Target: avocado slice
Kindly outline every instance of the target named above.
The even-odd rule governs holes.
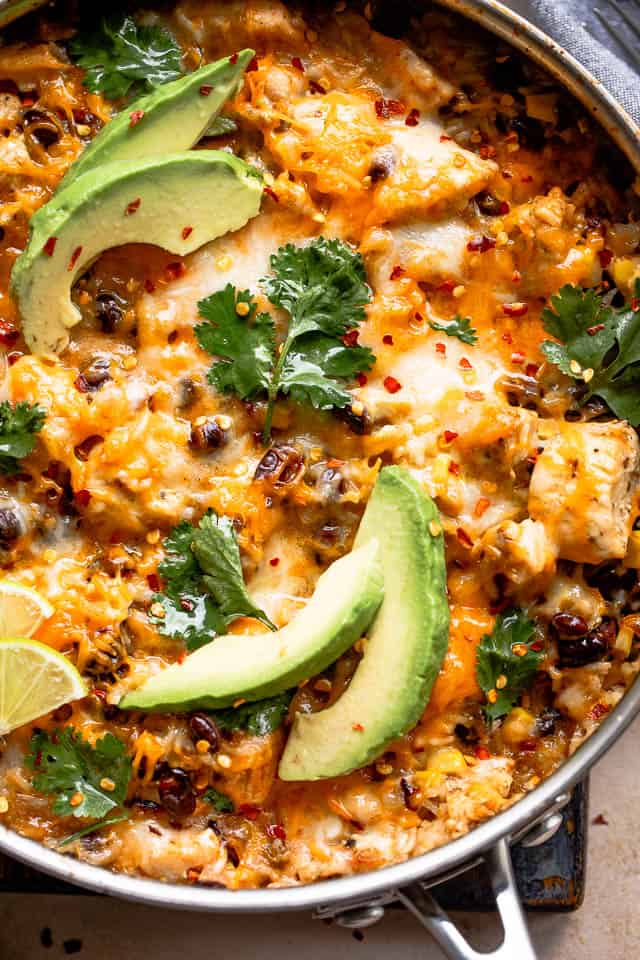
[[[129,243],[153,243],[181,256],[230,231],[237,230],[259,212],[263,183],[256,170],[231,154],[221,151],[193,151],[134,161],[121,161],[103,165],[83,176],[55,196],[31,217],[29,245],[13,266],[10,288],[22,315],[24,336],[31,350],[38,353],[61,351],[68,341],[68,330],[81,320],[80,313],[69,298],[74,281],[106,248]]]
[[[385,598],[369,633],[364,654],[347,689],[332,707],[312,715],[297,714],[279,766],[280,779],[290,781],[310,781],[342,775],[367,764],[380,755],[389,743],[416,725],[428,701],[431,689],[447,650],[449,626],[444,545],[437,508],[408,471],[395,465],[381,470],[357,534],[355,547],[361,549],[374,537],[379,539],[379,552],[384,572]]]
[[[371,621],[383,598],[382,571],[378,558],[378,542],[372,539],[359,549],[339,559],[323,573],[309,602],[288,625],[275,632],[255,635],[224,635],[191,654],[183,663],[172,665],[149,679],[141,687],[125,696],[118,705],[122,709],[136,709],[151,712],[172,712],[201,708],[210,709],[230,706],[239,699],[253,701],[273,696],[322,671],[358,639]]]
[[[227,100],[235,96],[242,84],[244,71],[254,56],[254,50],[246,49],[238,53],[201,67],[189,75],[162,85],[150,94],[136,100],[107,123],[71,166],[62,181],[59,189],[65,189],[80,176],[92,171],[99,165],[124,160],[136,160],[166,155],[168,146],[173,153],[188,150],[203,136],[217,116]]]

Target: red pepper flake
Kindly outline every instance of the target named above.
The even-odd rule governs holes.
[[[77,504],[81,507],[86,507],[89,503],[91,499],[91,493],[85,489],[81,489],[75,493],[75,499]]]
[[[420,112],[417,108],[412,108],[407,116],[405,120],[405,124],[410,127],[414,127],[418,125],[420,117]]]
[[[435,347],[436,352],[440,355],[442,356],[446,356],[446,346],[444,343],[440,342],[436,342]]]
[[[352,729],[357,732],[362,732],[364,731],[364,727],[361,723],[357,722],[352,724]]]
[[[146,113],[142,110],[138,110],[131,111],[129,125],[131,129],[136,126],[143,118]]]
[[[511,282],[514,284],[518,284],[521,282],[522,278],[520,271],[516,270],[514,270],[511,277]]]
[[[0,343],[9,347],[13,346],[19,337],[19,332],[10,321],[4,319],[0,319]]]
[[[496,240],[483,235],[481,238],[475,238],[467,243],[467,251],[474,252],[484,253],[492,249],[496,246]]]
[[[404,114],[405,108],[401,101],[391,99],[381,98],[375,101],[375,110],[379,119],[388,119],[393,115],[399,115]]]
[[[436,289],[439,291],[447,293],[451,293],[455,288],[457,284],[454,280],[444,280]]]
[[[362,387],[366,385],[368,381],[367,376],[363,373],[358,373],[356,376],[356,380],[359,386]]]
[[[511,362],[514,364],[523,364],[526,358],[524,354],[518,351],[511,353]]]
[[[237,63],[238,59],[238,52],[234,52],[229,58],[229,60],[230,64],[234,65]]]
[[[183,276],[186,272],[186,268],[185,264],[179,261],[168,263],[165,269],[164,274],[167,281],[168,282],[175,280]]]
[[[245,72],[252,72],[258,70],[259,66],[258,59],[255,55],[254,56],[248,65]]]
[[[513,178],[513,174],[511,171],[507,170],[502,170],[501,174],[503,178],[508,180]]]
[[[53,236],[48,238],[43,248],[43,252],[47,255],[51,257],[53,255],[57,241],[57,237]]]
[[[101,688],[95,687],[92,689],[92,693],[98,700],[106,701],[106,690]]]
[[[155,592],[159,592],[161,588],[161,583],[160,578],[157,573],[151,573],[147,575],[147,583],[150,589]]]
[[[525,368],[525,372],[527,376],[534,377],[538,374],[539,367],[536,363],[528,363]]]
[[[239,805],[238,810],[238,814],[252,821],[255,821],[261,812],[261,808],[255,804],[249,803],[244,803]]]
[[[524,302],[519,302],[514,302],[502,305],[502,311],[506,316],[513,317],[520,317],[526,315],[529,309],[528,304]]]
[[[466,357],[462,357],[459,361],[459,365],[461,369],[468,370],[472,370],[473,368],[471,362]]]
[[[480,497],[476,503],[474,509],[474,515],[478,518],[482,517],[490,505],[490,501],[484,497]]]
[[[271,838],[286,841],[286,832],[284,827],[280,824],[269,824],[266,828],[267,835]]]
[[[389,393],[394,394],[398,392],[402,387],[401,383],[393,376],[388,376],[384,378],[383,384],[385,388]]]
[[[146,292],[150,293],[154,292],[156,288],[154,282],[150,278],[146,278],[144,282],[144,287]]]
[[[466,531],[462,527],[458,527],[456,531],[456,536],[459,543],[466,549],[471,549],[473,546],[473,541]]]
[[[264,184],[263,188],[263,192],[267,195],[277,203],[280,201],[275,191],[270,187]]]
[[[606,248],[598,251],[598,256],[600,264],[603,269],[607,268],[610,264],[612,260],[614,255],[612,251]]]
[[[201,85],[199,88],[199,93],[201,96],[208,97],[212,93],[213,89],[213,85]],[[236,56],[237,59],[237,55]]]
[[[513,343],[513,338],[511,333],[507,331],[503,333],[501,337],[503,341],[510,345]]]
[[[537,652],[539,652],[543,650],[544,649],[544,645],[542,640],[536,640],[538,641],[534,641],[531,645],[531,649]]]
[[[356,346],[358,342],[359,330],[356,328],[348,331],[343,335],[342,340],[343,344],[348,347],[352,347]]]
[[[314,80],[310,80],[309,87],[311,93],[325,94],[326,92],[325,88],[321,84]]]
[[[524,752],[536,752],[538,745],[538,741],[534,738],[530,738],[525,740],[520,743],[520,749]]]
[[[38,767],[41,765],[42,759],[42,751],[37,751],[34,762],[34,766]]]
[[[600,323],[587,328],[587,333],[591,336],[595,336],[599,332],[605,328],[605,323]]]
[[[638,298],[634,297],[631,301],[631,309],[635,312],[637,312],[640,307],[640,301]]]
[[[279,557],[274,557],[270,559],[270,564],[273,568],[278,566],[280,561]]]
[[[141,204],[141,198],[138,198],[128,204],[125,210],[125,215],[131,215],[137,212]]]
[[[474,748],[475,757],[479,760],[486,760],[490,759],[491,755],[488,749],[484,746],[479,745]]]
[[[460,466],[456,461],[450,460],[448,467],[448,472],[453,475],[456,476],[460,474]]]
[[[186,240],[191,234],[193,231],[193,227],[191,226],[185,226],[182,230],[182,239]]]
[[[11,351],[7,356],[7,361],[10,366],[14,365],[21,357],[25,355],[22,351]]]
[[[441,134],[439,138],[440,142],[447,142],[452,141],[453,138],[447,135]]]
[[[305,71],[302,61],[299,57],[296,56],[291,59],[292,66],[299,71],[304,73]]]
[[[481,391],[473,390],[471,391],[466,391],[465,395],[469,400],[474,401],[480,401],[484,400],[485,394]]]
[[[403,276],[405,272],[404,268],[399,265],[395,265],[392,270],[389,279],[392,281],[396,280]]]
[[[73,252],[67,268],[69,272],[73,270],[81,254],[82,250],[82,246],[78,246]]]
[[[608,705],[601,703],[596,703],[590,712],[589,717],[595,720],[599,719],[611,711]]]
[[[393,345],[394,342],[393,337],[391,334],[385,334],[382,339],[383,344],[388,345],[388,346]]]
[[[503,200],[500,204],[498,211],[499,215],[507,215],[510,211],[510,206],[507,201]]]
[[[184,651],[179,654],[177,661],[180,665],[181,664],[186,660],[187,655],[186,651]]]
[[[522,183],[528,183],[533,181],[533,176],[531,175],[525,175],[520,178]]]
[[[450,444],[456,439],[458,438],[459,434],[456,432],[448,430],[445,430],[443,435],[445,443]]]
[[[182,597],[179,599],[179,603],[182,610],[188,613],[194,612],[195,607],[195,603],[190,599],[186,597]]]

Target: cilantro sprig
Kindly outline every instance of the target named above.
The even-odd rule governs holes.
[[[542,653],[533,650],[534,625],[522,610],[514,609],[499,615],[491,633],[484,636],[477,649],[476,674],[479,686],[488,698],[484,708],[487,719],[494,720],[508,713],[516,703],[524,690],[529,687],[544,657]]]
[[[620,309],[613,308],[607,300],[592,290],[565,284],[551,300],[551,308],[546,308],[542,314],[545,330],[561,342],[544,341],[541,348],[547,360],[556,365],[563,373],[584,384],[585,390],[579,401],[583,403],[593,396],[599,396],[617,417],[628,420],[634,428],[640,425],[640,311],[636,298],[640,297],[640,281],[637,280],[634,300]]]
[[[130,93],[142,93],[181,76],[181,49],[172,35],[163,27],[139,25],[129,15],[114,14],[102,18],[97,26],[79,33],[70,41],[69,50],[76,63],[85,70],[84,85],[91,92],[102,93],[111,99],[119,99]]]
[[[453,319],[446,323],[442,323],[435,321],[429,321],[430,327],[435,330],[444,333],[448,336],[455,337],[464,343],[471,345],[475,345],[478,339],[477,332],[471,325],[471,319],[468,317],[462,318],[458,313]]]
[[[7,401],[1,401],[0,406],[0,471],[6,475],[13,475],[19,472],[20,466],[20,460],[32,452],[36,442],[36,434],[41,431],[45,421],[46,415],[45,411],[37,405],[32,405],[26,402],[19,402],[13,406]]]
[[[30,752],[25,759],[26,766],[34,771],[33,784],[36,790],[54,798],[52,809],[56,815],[83,818],[101,819],[112,810],[124,803],[131,774],[131,760],[127,755],[124,743],[110,733],[97,740],[93,746],[72,729],[68,728],[54,730],[51,735],[43,731],[33,734],[30,743]]]
[[[198,309],[204,322],[195,327],[195,335],[201,347],[217,358],[209,373],[209,382],[222,392],[234,393],[244,400],[266,395],[267,405],[263,435],[264,443],[269,442],[275,401],[282,394],[322,410],[347,407],[353,398],[344,385],[359,373],[371,368],[376,358],[368,348],[344,344],[345,333],[356,329],[365,316],[365,307],[371,296],[361,256],[341,240],[319,237],[303,248],[286,244],[272,256],[270,262],[272,274],[261,281],[262,290],[274,306],[286,312],[289,322],[283,341],[277,346],[274,320],[268,313],[259,313],[249,291],[237,291],[231,284],[199,302]]]
[[[225,732],[247,731],[255,736],[264,736],[274,731],[280,727],[286,716],[295,690],[291,690],[273,697],[250,703],[243,704],[238,707],[231,707],[215,711],[212,715],[219,729]]]
[[[221,813],[233,813],[235,810],[235,806],[230,797],[214,788],[209,788],[203,796],[203,800],[213,806],[215,810]]]
[[[239,549],[232,521],[226,516],[218,516],[210,510],[196,526],[184,521],[176,527],[164,542],[165,557],[158,567],[158,572],[165,582],[164,592],[154,595],[149,617],[163,635],[183,638],[188,649],[192,651],[209,642],[218,634],[224,633],[231,622],[242,616],[255,618],[272,629],[276,629],[265,613],[252,602],[246,590]],[[154,613],[155,604],[161,604],[162,616]]]

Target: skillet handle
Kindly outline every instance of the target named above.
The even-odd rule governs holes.
[[[536,955],[530,939],[525,918],[520,901],[513,873],[508,843],[502,838],[484,857],[504,933],[503,941],[496,950],[489,952],[478,952],[470,945],[431,894],[419,881],[397,890],[398,898],[411,913],[415,916],[441,947],[448,960],[529,960],[536,960]]]

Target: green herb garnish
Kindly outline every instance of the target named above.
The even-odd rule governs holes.
[[[226,732],[231,732],[239,730],[247,731],[256,736],[264,736],[278,729],[287,714],[295,690],[285,692],[274,697],[250,703],[243,704],[236,708],[231,707],[213,712],[212,716],[220,729]]]
[[[164,27],[139,25],[129,16],[118,14],[102,17],[97,27],[77,34],[69,43],[69,50],[76,63],[86,71],[83,83],[89,91],[103,94],[111,99],[119,99],[130,93],[137,94],[148,91],[159,85],[176,79],[182,75],[181,64],[182,51],[173,36]]]
[[[444,333],[448,336],[456,337],[461,341],[470,345],[475,345],[478,339],[477,332],[471,325],[471,319],[467,317],[463,318],[457,315],[447,323],[440,323],[436,321],[429,321],[430,327],[435,330]]]
[[[87,826],[62,839],[58,844],[59,849],[64,847],[80,839],[85,836],[107,827],[129,819],[129,813],[122,813]]]
[[[491,633],[484,636],[477,649],[476,676],[480,687],[488,698],[484,708],[487,719],[494,720],[508,713],[516,703],[523,691],[530,686],[544,658],[543,654],[532,649],[534,625],[522,610],[514,609],[499,615]]]
[[[321,410],[347,407],[353,399],[344,384],[372,366],[375,358],[369,348],[346,345],[343,339],[347,332],[356,329],[365,316],[365,307],[371,297],[361,256],[341,240],[319,237],[305,247],[283,246],[270,259],[273,275],[261,280],[264,293],[274,305],[288,314],[290,324],[278,351],[273,319],[266,313],[260,313],[248,290],[239,292],[231,285],[199,302],[198,309],[205,321],[194,329],[200,347],[218,358],[209,372],[209,382],[222,392],[234,393],[246,400],[265,394],[268,402],[263,434],[264,443],[269,442],[275,401],[279,394],[289,395],[297,402],[308,403]]]
[[[158,572],[165,582],[164,593],[154,595],[150,617],[164,636],[183,638],[188,649],[192,651],[209,642],[217,635],[225,632],[230,623],[242,616],[255,618],[271,629],[275,627],[263,611],[254,605],[246,590],[238,545],[232,521],[226,516],[219,517],[211,511],[204,515],[196,527],[185,521],[178,525],[164,542],[165,557],[158,567]],[[159,617],[153,613],[153,606],[158,603],[162,605],[164,615]]]
[[[210,803],[219,813],[233,813],[236,807],[230,797],[214,788],[209,788],[203,796],[203,801]]]
[[[26,402],[19,402],[13,406],[7,401],[1,401],[0,406],[0,471],[6,475],[12,475],[20,471],[20,465],[19,461],[31,453],[35,445],[37,433],[42,429],[47,413],[37,405],[31,405]]]
[[[564,374],[584,383],[586,390],[579,403],[584,403],[593,396],[599,396],[617,417],[628,420],[634,427],[640,425],[640,311],[637,300],[640,296],[640,281],[636,281],[634,302],[617,310],[592,289],[587,290],[567,284],[551,300],[551,308],[547,308],[541,313],[545,329],[561,342],[544,341],[541,348],[547,360],[556,365]]]
[[[33,784],[36,790],[55,798],[52,809],[56,815],[99,819],[104,817],[109,811],[123,804],[131,774],[131,760],[127,755],[124,743],[109,732],[92,746],[70,728],[56,729],[51,735],[45,732],[39,732],[33,735],[30,742],[30,751],[25,760],[26,767],[34,771]],[[109,789],[105,789],[105,780],[109,785]]]

